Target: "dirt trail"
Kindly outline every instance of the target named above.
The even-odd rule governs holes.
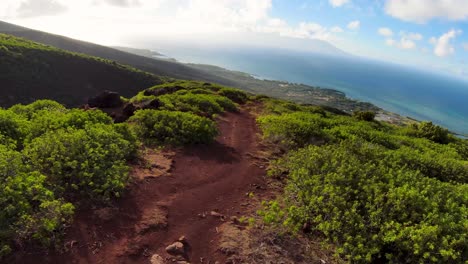
[[[255,119],[247,110],[242,110],[238,113],[227,113],[218,120],[220,135],[213,144],[186,148],[176,151],[172,170],[170,174],[154,178],[150,178],[134,183],[126,197],[122,198],[115,210],[105,213],[110,214],[110,218],[96,217],[96,212],[91,210],[77,214],[77,220],[67,235],[66,244],[70,251],[64,254],[34,255],[22,256],[18,263],[36,263],[40,257],[42,263],[150,263],[149,258],[156,253],[165,258],[170,256],[165,252],[165,247],[177,240],[181,236],[185,236],[190,246],[187,257],[190,263],[224,263],[226,256],[220,251],[218,242],[219,236],[217,228],[224,222],[218,217],[209,216],[211,211],[217,211],[228,219],[232,216],[242,216],[249,208],[249,191],[264,192],[265,180],[265,167],[252,157],[260,148]],[[145,223],[150,215],[161,223],[148,227]]]

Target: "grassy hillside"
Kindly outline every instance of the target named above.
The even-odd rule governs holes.
[[[284,193],[279,199],[265,203],[266,208],[261,214],[266,222],[293,232],[301,232],[314,241],[326,241],[334,246],[337,254],[349,263],[466,263],[468,256],[467,238],[468,216],[468,141],[454,137],[445,129],[428,122],[423,122],[401,127],[374,120],[374,114],[369,112],[357,112],[353,116],[337,115],[316,107],[298,105],[276,100],[265,99],[266,108],[263,116],[258,119],[265,139],[285,154],[270,166],[270,175],[286,182]]]
[[[8,35],[0,34],[0,84],[2,88],[0,92],[0,106],[7,106],[17,103],[28,103],[43,98],[53,99],[70,106],[75,106],[85,103],[87,98],[107,89],[115,91],[125,96],[130,96],[141,90],[162,82],[161,78],[112,61],[60,50],[56,48]]]
[[[245,73],[227,70],[222,68],[208,65],[192,64],[185,64],[169,60],[150,58],[146,56],[139,56],[149,53],[133,49],[125,48],[127,52],[95,44],[35,30],[29,29],[0,21],[0,33],[4,33],[13,35],[66,50],[90,55],[112,60],[154,74],[179,79],[204,81],[218,83],[222,85],[239,88],[254,93],[261,94],[294,101],[301,103],[317,104],[335,107],[347,111],[359,109],[378,111],[378,108],[369,103],[358,102],[348,98],[342,93],[334,90],[326,89],[300,84],[287,83],[279,81],[262,80],[254,78],[250,75]]]

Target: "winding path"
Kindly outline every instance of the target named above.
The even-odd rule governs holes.
[[[218,119],[220,134],[213,144],[189,147],[176,151],[172,170],[170,174],[135,182],[126,197],[123,197],[117,206],[117,210],[107,222],[97,218],[92,210],[79,213],[75,222],[69,231],[66,240],[70,249],[67,253],[46,255],[42,254],[22,255],[17,263],[38,263],[39,258],[41,263],[150,263],[150,256],[156,253],[164,257],[169,257],[165,251],[165,247],[175,241],[181,236],[185,236],[190,246],[187,256],[190,263],[224,263],[227,257],[219,251],[219,236],[217,228],[223,223],[219,217],[210,216],[210,211],[217,211],[228,219],[232,216],[240,216],[244,214],[249,200],[247,193],[254,190],[258,193],[258,186],[265,186],[265,167],[252,157],[261,149],[255,117],[245,108],[236,113],[227,113]],[[158,212],[167,218],[167,226],[162,225],[145,232],[138,232],[148,213]]]

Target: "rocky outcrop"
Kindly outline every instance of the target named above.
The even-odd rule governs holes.
[[[94,97],[92,97],[88,99],[88,103],[89,107],[106,108],[111,108],[120,107],[124,104],[119,94],[115,92],[109,91],[108,92],[107,90],[103,92]]]

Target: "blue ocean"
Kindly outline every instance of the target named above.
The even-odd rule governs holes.
[[[326,88],[331,88],[344,92],[349,97],[362,101],[370,102],[386,110],[421,120],[428,120],[448,128],[452,131],[462,134],[468,134],[468,81],[442,75],[426,72],[403,66],[358,58],[350,56],[343,57],[306,53],[276,50],[235,48],[228,49],[176,48],[167,48],[159,51],[182,62],[210,64],[220,66],[231,70],[242,71],[267,79],[281,80]]]

